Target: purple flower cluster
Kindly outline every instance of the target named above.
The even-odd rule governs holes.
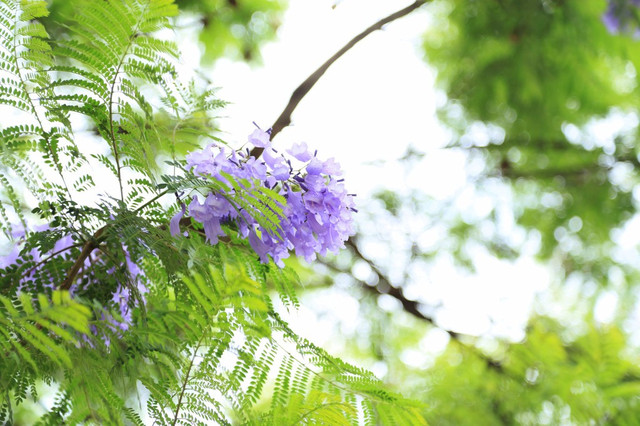
[[[638,8],[640,7],[640,0],[609,0],[608,6],[606,11],[602,17],[603,22],[610,33],[615,34],[628,32],[635,28],[634,36],[640,36],[640,30],[637,29],[639,23],[637,19]]]
[[[24,241],[27,232],[19,225],[14,225],[14,230],[11,236],[17,242],[5,256],[0,256],[0,269],[6,268],[17,263],[22,249],[21,247]],[[37,266],[26,271],[20,278],[16,285],[17,291],[28,291],[30,286],[32,286],[37,273],[39,272]],[[73,241],[70,235],[61,238],[55,243],[51,253],[63,253],[67,247],[73,246]],[[45,253],[41,253],[36,247],[28,252],[29,257],[36,265],[39,264],[48,257]],[[34,232],[42,232],[50,229],[49,225],[39,225],[32,228]],[[55,289],[55,283],[53,282],[44,285],[44,288]],[[91,260],[89,257],[84,265],[87,266]]]
[[[130,280],[129,286],[119,284],[112,298],[110,308],[116,308],[120,315],[120,320],[109,313],[103,313],[101,317],[115,331],[121,330],[126,331],[132,323],[131,285],[135,285],[137,292],[140,296],[142,303],[146,303],[144,295],[149,291],[144,283],[144,274],[136,263],[131,260],[129,253],[125,247],[125,264]],[[40,275],[38,281],[42,282],[43,265],[51,259],[62,256],[71,248],[76,246],[70,234],[58,239],[50,252],[42,253],[37,249],[32,249],[29,253],[32,262],[36,265],[20,276],[16,286],[17,291],[32,292],[34,289],[36,276]],[[25,236],[25,231],[21,229],[13,233],[12,237],[18,241],[8,254],[0,257],[0,270],[14,265],[18,261]],[[105,261],[94,251],[85,260],[83,270],[91,272],[92,267]],[[44,289],[55,290],[59,284],[51,276],[51,281],[43,284]],[[81,290],[77,281],[68,289],[72,295]],[[46,231],[51,228],[47,225],[34,226],[34,231],[39,232]],[[93,326],[91,328],[94,334],[98,333],[97,327]],[[107,272],[111,275],[115,270],[115,266]]]
[[[247,179],[257,185],[262,185],[278,193],[286,199],[282,216],[278,218],[280,230],[277,234],[264,228],[245,210],[239,209],[229,201],[229,194],[212,192],[202,199],[194,197],[189,205],[189,215],[203,226],[207,240],[214,245],[224,233],[221,225],[225,222],[236,222],[241,237],[246,238],[264,263],[268,263],[270,255],[278,266],[283,267],[282,259],[287,258],[291,249],[310,262],[315,259],[317,253],[324,256],[328,251],[337,252],[349,236],[353,235],[352,214],[354,210],[353,195],[347,193],[341,179],[336,178],[341,175],[340,165],[333,159],[323,161],[310,153],[305,143],[298,143],[287,151],[289,156],[279,153],[271,147],[268,132],[257,129],[247,138],[250,144],[264,149],[262,157],[258,158],[249,155],[250,150],[242,151],[231,150],[213,143],[202,150],[191,153],[186,158],[188,167],[197,175],[207,175],[223,182],[228,183],[222,172],[239,179]],[[171,232],[175,235],[179,234],[179,222],[185,211],[185,207],[171,219]]]

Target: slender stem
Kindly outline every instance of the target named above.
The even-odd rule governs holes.
[[[313,413],[319,410],[321,410],[331,406],[340,406],[344,407],[348,405],[342,402],[331,402],[333,403],[328,403],[319,405],[312,409],[308,411],[291,424],[292,426],[302,424],[302,422],[305,418],[310,416]]]
[[[290,125],[292,113],[300,102],[334,62],[335,62],[359,42],[370,34],[383,28],[383,26],[410,13],[429,1],[430,0],[416,0],[414,3],[378,21],[363,31],[352,39],[324,63],[296,88],[292,94],[288,103],[272,127],[270,138],[273,139],[281,130]],[[249,154],[257,158],[262,154],[264,148],[256,147]]]
[[[124,50],[114,73],[113,82],[112,80],[109,96],[109,102],[108,107],[110,132],[115,161],[121,201],[124,201],[124,191],[122,182],[121,169],[122,168],[120,163],[118,145],[114,130],[113,109],[113,99],[115,92],[116,83],[118,82],[118,76],[130,49],[137,34],[140,23],[145,15],[146,9],[148,8],[149,2],[148,2],[144,10],[140,14],[139,18],[134,27],[133,32],[129,38],[129,42]]]
[[[7,387],[5,393],[5,401],[8,411],[8,418],[10,422],[14,419],[13,408],[11,398],[9,391],[9,387]]]
[[[65,279],[59,288],[67,290],[70,288],[77,275],[85,261],[89,256],[100,244],[102,235],[109,226],[110,225],[105,225],[96,231],[92,237],[84,243],[81,253],[70,269]],[[169,190],[165,190],[136,209],[134,213],[138,212],[154,202],[161,197],[167,194]],[[80,246],[77,243],[74,247]]]
[[[306,362],[302,361],[295,356],[290,352],[274,338],[273,341],[280,349],[290,356],[292,360],[296,362],[311,373],[321,379],[325,381],[331,385],[346,392],[352,392],[357,394],[365,398],[371,397],[371,395],[367,394],[366,391],[361,391],[354,389],[350,389],[338,382],[334,381],[320,373],[315,371],[308,366]],[[328,358],[327,361],[331,361]]]
[[[176,424],[181,407],[183,396],[184,396],[189,379],[195,360],[196,356],[201,344],[205,337],[207,333],[203,333],[195,347],[194,352],[190,361],[188,368],[184,377],[178,401],[177,400],[175,415],[172,424],[172,426]]]
[[[160,198],[170,192],[167,190],[165,190],[140,206],[136,209],[135,208],[134,213],[137,213],[156,201]]]
[[[63,168],[59,161],[59,159],[54,151],[53,151],[49,134],[44,128],[44,126],[36,107],[30,91],[22,75],[22,68],[18,59],[17,41],[17,37],[14,36],[13,41],[13,56],[15,60],[15,64],[17,71],[17,75],[26,93],[35,118],[37,121],[42,132],[42,136],[46,143],[46,147],[60,177],[70,200],[73,199],[63,173]],[[17,29],[19,17],[19,12],[20,8],[16,9],[14,28],[14,33],[17,33]],[[26,223],[22,222],[26,230]]]
[[[28,275],[38,267],[45,263],[46,263],[52,259],[59,254],[77,247],[79,247],[83,245],[81,243],[77,243],[70,246],[61,249],[53,253],[48,257],[40,261],[20,276],[19,280],[20,280]]]

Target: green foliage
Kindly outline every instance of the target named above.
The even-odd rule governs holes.
[[[351,240],[350,251],[327,263],[330,269],[350,276],[363,290],[355,296],[365,324],[344,338],[344,353],[386,372],[385,381],[426,402],[425,418],[434,425],[637,424],[640,417],[637,323],[639,271],[637,259],[638,183],[638,39],[608,34],[602,22],[606,1],[515,1],[435,0],[425,7],[432,15],[424,41],[427,62],[436,69],[438,85],[447,97],[440,104],[440,120],[452,130],[447,149],[467,158],[469,166],[459,173],[467,177],[467,184],[448,198],[432,198],[415,189],[380,190],[364,212],[372,216],[361,223],[359,235]],[[551,286],[543,274],[529,321],[520,334],[501,337],[505,323],[519,316],[501,302],[497,284],[514,264],[496,259],[531,260],[533,254],[549,271]],[[468,294],[451,295],[452,276],[470,277],[477,286],[471,294],[485,293],[489,306],[474,307],[487,322],[484,329],[470,319],[454,321],[451,315],[463,312],[457,302],[479,304]],[[415,176],[407,167],[426,167],[418,159],[442,148],[425,147],[422,155],[411,148],[401,160],[407,176]],[[510,285],[517,289],[524,285],[518,274]],[[531,280],[523,266],[522,281]],[[474,277],[475,267],[484,272]]]
[[[9,170],[19,177],[38,199],[64,196],[64,188],[59,184],[50,183],[43,185],[39,182],[46,182],[42,165],[32,160],[37,155],[43,160],[44,166],[55,171],[61,176],[63,171],[73,172],[73,162],[62,157],[78,150],[70,140],[66,129],[55,127],[45,128],[43,124],[44,117],[34,97],[43,99],[43,105],[49,107],[47,96],[51,94],[49,86],[50,79],[45,71],[52,63],[53,59],[49,45],[45,40],[47,34],[43,26],[33,19],[47,15],[46,3],[37,1],[25,2],[25,8],[18,7],[18,1],[7,1],[0,2],[0,24],[2,24],[0,58],[0,72],[3,72],[0,105],[5,105],[28,114],[32,117],[30,122],[13,124],[9,127],[3,128],[0,134],[0,166]],[[18,218],[24,226],[25,220],[18,189],[3,172],[0,178],[4,196],[8,202],[0,204],[0,228],[7,236],[11,231],[10,219]],[[58,121],[61,117],[52,110],[47,119]],[[8,211],[5,205],[10,205],[12,210]]]
[[[14,356],[4,356],[1,363],[3,372],[19,371],[26,365],[37,373],[40,369],[35,359],[44,359],[59,366],[68,368],[72,366],[70,357],[63,346],[67,344],[73,345],[79,343],[73,333],[89,333],[90,309],[78,302],[71,299],[69,293],[65,291],[53,291],[50,301],[43,293],[37,296],[37,305],[27,294],[21,293],[15,302],[0,295],[0,301],[3,306],[0,319],[2,326],[0,330],[4,337],[0,348],[4,353]],[[10,380],[6,376],[3,380]]]
[[[283,0],[179,0],[175,3],[180,9],[182,18],[178,21],[178,29],[197,29],[200,42],[204,48],[203,57],[203,62],[210,63],[224,56],[249,61],[260,61],[260,47],[274,37],[287,2]],[[44,19],[44,23],[48,30],[55,38],[59,38],[69,30],[66,24],[68,16],[74,12],[74,3],[64,0],[51,0],[49,4],[50,16]]]
[[[437,70],[439,84],[449,98],[439,111],[444,122],[456,131],[449,147],[468,151],[471,159],[483,162],[482,178],[498,178],[510,184],[515,202],[513,213],[519,225],[540,237],[538,256],[542,260],[557,259],[562,274],[592,275],[602,286],[609,283],[607,270],[611,264],[612,234],[634,215],[635,209],[633,187],[638,178],[636,170],[638,164],[634,132],[622,131],[612,140],[599,138],[589,129],[598,120],[606,120],[637,108],[637,71],[640,46],[633,38],[610,35],[601,21],[606,4],[601,1],[515,1],[483,2],[467,0],[441,0],[431,4],[437,23],[426,33],[424,45],[427,59]],[[478,187],[484,186],[488,179],[478,179]],[[467,234],[478,228],[474,223]],[[507,249],[518,251],[517,245]]]
[[[260,263],[254,251],[231,229],[217,246],[208,245],[199,226],[188,219],[181,224],[189,236],[171,237],[167,224],[177,205],[167,208],[162,197],[175,194],[179,201],[195,193],[224,192],[233,205],[250,213],[260,225],[277,235],[285,199],[270,190],[225,174],[226,181],[198,178],[185,169],[180,154],[212,138],[209,113],[224,104],[199,82],[180,83],[176,69],[179,52],[174,42],[162,38],[178,11],[172,0],[74,1],[73,16],[65,18],[64,35],[50,41],[39,19],[47,16],[46,1],[0,1],[2,101],[22,121],[0,128],[0,180],[3,186],[0,227],[20,252],[0,269],[0,385],[2,421],[20,423],[19,411],[29,401],[40,401],[39,389],[44,383],[55,391],[54,403],[41,412],[36,424],[204,424],[256,423],[353,424],[424,424],[418,405],[389,391],[370,373],[339,360],[294,333],[277,314],[272,297],[275,292],[288,310],[299,305],[294,289],[300,284],[295,272]],[[132,295],[125,307],[113,296],[125,288]],[[35,219],[47,223],[48,229],[33,231],[27,224]],[[24,236],[12,225],[21,220]]]
[[[280,18],[286,4],[286,0],[211,0],[204,1],[194,0],[179,0],[178,5],[186,11],[192,11],[197,13],[201,20],[202,28],[199,34],[199,39],[204,48],[204,61],[210,62],[224,55],[251,61],[260,59],[259,44],[273,38],[280,22]]]
[[[459,105],[470,119],[494,123],[506,129],[510,135],[538,140],[562,137],[561,126],[567,122],[580,125],[593,117],[605,115],[612,105],[635,105],[633,91],[637,82],[620,71],[627,63],[637,67],[639,48],[631,39],[610,35],[600,19],[606,2],[596,1],[527,1],[509,0],[490,2],[467,0],[441,0],[433,4],[439,22],[425,37],[425,48],[428,60],[439,70],[438,78],[453,105]]]
[[[625,335],[615,326],[593,326],[577,336],[562,336],[564,327],[549,318],[533,318],[526,340],[522,343],[509,345],[503,349],[503,361],[499,370],[488,368],[485,362],[463,348],[452,346],[441,356],[426,379],[430,390],[426,396],[431,403],[428,416],[435,424],[515,424],[532,425],[544,423],[557,424],[568,422],[585,425],[592,421],[600,421],[609,424],[633,424],[640,414],[637,398],[640,375],[637,356],[623,353],[627,344]],[[460,403],[455,407],[448,401],[451,397]]]

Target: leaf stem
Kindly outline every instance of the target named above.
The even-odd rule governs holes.
[[[176,425],[181,407],[183,397],[186,391],[186,389],[189,379],[195,360],[198,351],[207,333],[203,333],[196,345],[187,370],[184,376],[179,398],[176,405],[175,415],[172,422],[172,426]]]
[[[43,264],[53,259],[57,255],[74,248],[82,246],[82,244],[81,243],[77,243],[70,246],[61,249],[53,253],[48,257],[40,261],[20,276],[19,281],[23,278],[28,275],[38,267]]]
[[[143,204],[134,210],[134,213],[137,213],[156,201],[160,198],[170,192],[168,191],[170,190],[165,190]]]
[[[17,38],[14,34],[13,43],[13,56],[19,80],[27,96],[35,118],[42,132],[41,136],[46,143],[46,146],[52,161],[55,165],[56,170],[60,177],[70,200],[73,200],[73,198],[66,181],[63,172],[63,168],[59,161],[57,154],[53,149],[49,132],[46,131],[35,104],[30,91],[22,74],[22,68],[20,65],[17,42]],[[16,9],[13,32],[17,33],[18,28],[19,12],[20,8]],[[23,226],[26,230],[26,225],[22,219]]]
[[[119,154],[113,123],[113,99],[115,92],[116,84],[118,81],[118,76],[135,38],[138,33],[138,28],[145,16],[145,14],[150,2],[148,2],[144,9],[140,14],[139,18],[134,27],[132,33],[129,38],[129,42],[124,50],[114,73],[113,82],[112,80],[109,96],[109,102],[108,106],[110,131],[115,161],[121,201],[124,201],[124,188],[123,188],[121,172],[122,167],[120,163]]]

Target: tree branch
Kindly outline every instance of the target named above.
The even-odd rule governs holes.
[[[371,286],[363,283],[364,288],[374,292],[379,295],[385,294],[391,296],[397,300],[402,304],[404,310],[418,319],[424,320],[448,333],[452,339],[457,339],[462,335],[452,330],[448,330],[438,326],[434,318],[426,315],[419,309],[420,304],[416,301],[407,299],[402,288],[392,285],[387,276],[379,269],[375,263],[364,255],[356,244],[353,238],[345,243],[351,250],[358,259],[363,261],[368,264],[379,280],[375,286]]]
[[[271,140],[283,129],[291,123],[291,115],[300,102],[334,62],[335,62],[342,56],[359,42],[370,34],[381,29],[385,25],[410,13],[429,1],[430,0],[416,0],[414,3],[380,20],[369,27],[352,39],[324,63],[294,90],[287,105],[275,122],[272,127],[270,138]],[[249,154],[257,158],[263,153],[263,148],[255,147]]]
[[[108,224],[97,230],[91,238],[84,243],[80,254],[70,269],[64,281],[59,287],[59,289],[68,290],[73,283],[84,263],[89,256],[95,249],[100,248],[100,245],[103,240],[101,237],[110,225]],[[191,219],[187,217],[180,220],[180,226],[186,228],[191,228]],[[218,239],[222,242],[228,243],[232,240],[227,236],[222,236]],[[159,198],[158,196],[146,203],[141,207],[135,210],[136,213],[143,207],[148,205]],[[156,229],[165,230],[169,229],[167,224],[162,224]],[[197,230],[197,232],[204,236],[204,232]],[[77,244],[66,249],[68,249],[79,246]]]
[[[464,339],[474,337],[448,329],[439,325],[433,317],[426,315],[419,309],[420,303],[416,301],[408,299],[404,294],[402,288],[394,286],[387,277],[375,264],[372,260],[368,258],[361,252],[354,239],[347,240],[346,244],[351,250],[356,258],[367,263],[379,280],[376,285],[372,286],[358,280],[362,288],[376,295],[381,295],[385,294],[394,298],[400,302],[406,312],[419,319],[425,321],[447,333],[453,341],[457,343],[464,349],[469,351],[486,363],[487,367],[501,374],[508,376],[515,380],[521,379],[505,369],[501,362],[486,355],[480,350],[473,345],[465,342]],[[323,262],[324,265],[337,272],[346,272],[329,263]]]
[[[86,241],[82,248],[82,251],[70,269],[65,279],[59,287],[62,290],[69,290],[82,266],[91,253],[100,245],[100,238],[106,229],[106,225],[96,231],[90,239]]]

